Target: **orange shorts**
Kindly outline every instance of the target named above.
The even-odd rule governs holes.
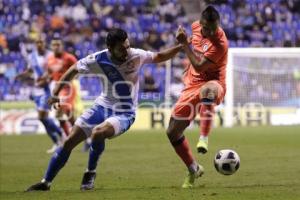
[[[70,111],[74,111],[75,105],[76,95],[76,89],[73,83],[70,83],[70,84],[66,86],[59,92],[60,106],[60,107],[64,113],[69,113]]]
[[[203,82],[202,84],[191,86],[186,86],[182,92],[181,95],[175,105],[172,112],[172,117],[173,117],[180,120],[193,120],[198,113],[199,113],[201,106],[200,95],[200,91],[202,87],[206,85],[207,87],[207,84],[212,85],[217,88],[217,97],[215,100],[215,105],[217,105],[221,103],[222,102],[225,95],[225,91],[224,89],[218,81],[212,80],[214,81]]]

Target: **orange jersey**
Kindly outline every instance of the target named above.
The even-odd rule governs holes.
[[[52,80],[57,81],[61,78],[64,73],[74,64],[78,61],[77,60],[72,54],[65,52],[64,52],[61,57],[56,57],[54,56],[56,55],[52,54],[48,57],[47,64],[48,71],[50,71],[50,73]]]
[[[197,21],[192,24],[192,45],[194,53],[200,58],[205,57],[214,63],[207,71],[199,73],[195,71],[191,64],[188,65],[184,78],[184,82],[186,86],[191,86],[202,85],[206,82],[213,80],[215,80],[219,82],[225,91],[226,87],[225,79],[226,77],[226,71],[228,48],[228,42],[225,34],[223,30],[219,27],[217,31],[217,36],[213,39],[209,39],[202,36],[201,31],[202,27],[199,21]]]

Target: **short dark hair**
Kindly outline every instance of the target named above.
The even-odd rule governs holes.
[[[213,22],[220,21],[220,17],[219,12],[212,6],[210,5],[206,7],[203,11],[201,17],[201,19],[204,19],[210,22]]]
[[[106,45],[109,47],[114,47],[117,43],[121,43],[125,41],[128,37],[127,33],[123,29],[117,28],[113,29],[111,29],[108,33],[106,39]]]

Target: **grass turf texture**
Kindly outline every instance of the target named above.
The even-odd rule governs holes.
[[[43,135],[11,136],[0,136],[1,147],[0,158],[1,163],[0,174],[0,199],[6,200],[15,199],[36,199],[40,200],[47,199],[73,199],[110,199],[114,200],[119,199],[139,199],[174,199],[235,200],[259,199],[294,200],[300,200],[300,150],[299,146],[300,136],[300,127],[262,127],[250,128],[214,129],[210,137],[209,152],[205,155],[196,155],[195,150],[198,134],[196,130],[187,132],[186,134],[197,158],[206,170],[204,176],[198,180],[194,189],[188,190],[180,189],[186,170],[170,145],[163,131],[153,131],[129,132],[122,136],[107,142],[106,150],[100,162],[94,191],[80,192],[79,187],[83,172],[86,167],[88,154],[81,152],[81,146],[73,151],[69,161],[54,181],[50,192],[43,192],[23,193],[25,189],[42,178],[50,157],[44,152],[51,144],[47,136]],[[228,148],[236,150],[241,158],[241,166],[238,172],[231,176],[220,175],[215,170],[213,164],[213,157],[217,150]]]

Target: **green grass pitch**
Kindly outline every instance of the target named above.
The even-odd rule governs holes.
[[[98,167],[95,190],[91,191],[81,192],[79,188],[83,172],[86,167],[88,154],[81,152],[81,146],[74,150],[69,161],[56,178],[50,192],[39,192],[27,193],[23,192],[27,187],[41,179],[47,166],[50,156],[44,152],[51,144],[47,136],[43,135],[13,136],[0,136],[0,143],[0,168],[0,199],[6,200],[15,199],[30,200],[35,199],[39,200],[48,199],[57,200],[61,199],[70,200],[82,199],[113,200],[145,200],[149,199],[184,200],[200,199],[207,200],[261,200],[300,200],[300,126],[274,127],[236,128],[228,129],[222,128],[214,129],[210,137],[209,151],[205,156],[195,154],[198,160],[205,168],[205,173],[203,177],[197,180],[196,187],[190,190],[185,190],[180,188],[184,177],[186,173],[186,169],[174,152],[163,131],[130,131],[122,136],[106,142],[106,148]],[[236,150],[241,158],[241,166],[237,173],[231,176],[224,176],[217,173],[213,165],[213,157],[217,150],[228,148]],[[198,130],[188,130],[186,134],[194,151],[197,140]]]

